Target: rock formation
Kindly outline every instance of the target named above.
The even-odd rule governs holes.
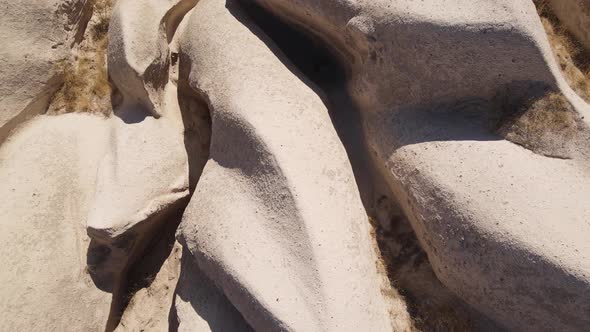
[[[545,330],[584,331],[590,322],[590,208],[584,200],[590,196],[590,70],[578,55],[589,50],[587,1],[441,0],[116,0],[27,1],[2,3],[0,87],[0,221],[2,225],[1,320],[6,330],[175,331],[348,331]],[[557,32],[568,37],[558,45]]]

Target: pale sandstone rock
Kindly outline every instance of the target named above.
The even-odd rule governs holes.
[[[158,33],[176,2],[145,1],[141,2],[121,0],[115,6],[109,33],[109,52],[108,57],[109,71],[114,84],[122,95],[123,100],[115,107],[110,130],[111,147],[99,165],[96,194],[93,206],[88,218],[88,233],[95,240],[96,250],[108,252],[108,257],[93,269],[99,279],[110,287],[126,287],[119,283],[129,268],[142,254],[149,243],[168,222],[170,214],[185,205],[189,192],[189,162],[184,144],[184,128],[180,107],[178,103],[176,85],[168,83],[169,52],[166,36]],[[136,12],[141,15],[124,15],[129,12]]]
[[[79,31],[83,31],[84,25],[87,18],[87,7],[84,0],[32,0],[22,1],[2,0],[0,4],[0,39],[2,43],[0,50],[0,105],[0,143],[6,138],[10,131],[33,116],[45,111],[51,96],[58,88],[60,83],[60,77],[58,62],[67,56],[70,44],[74,41]]]
[[[588,49],[590,49],[590,0],[550,0],[548,3],[559,20],[565,27],[570,32],[579,40],[581,44]]]
[[[286,66],[266,43],[266,38],[233,1],[202,0],[193,9],[180,38],[180,81],[186,78],[191,88],[205,95],[212,115],[212,132],[210,157],[181,223],[179,237],[210,279],[214,280],[255,330],[299,330],[380,331],[409,329],[409,318],[400,298],[391,299],[382,294],[382,277],[378,275],[375,256],[369,236],[369,226],[346,153],[332,125],[326,108],[319,97]]]
[[[260,1],[264,5],[283,17],[318,32],[326,43],[340,50],[343,60],[351,72],[351,94],[361,107],[368,147],[391,190],[410,218],[417,234],[439,278],[452,290],[477,308],[503,324],[514,329],[583,329],[588,323],[590,280],[588,236],[590,231],[586,222],[590,212],[580,197],[588,197],[588,162],[583,152],[573,161],[555,160],[540,156],[490,134],[491,98],[510,83],[517,81],[541,82],[563,92],[588,124],[588,106],[567,87],[556,65],[532,2],[514,1],[457,1],[451,2],[359,1],[354,4],[342,1]]]
[[[84,223],[93,196],[98,158],[106,149],[107,127],[105,121],[88,115],[67,115],[58,117],[38,117],[0,148],[0,229],[2,267],[0,271],[0,320],[4,331],[104,331],[109,316],[112,294],[97,287],[87,269],[87,253],[89,242]]]

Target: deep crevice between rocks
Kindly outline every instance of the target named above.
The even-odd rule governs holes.
[[[179,88],[178,96],[183,122],[185,127],[184,142],[187,153],[189,165],[189,184],[190,196],[174,204],[166,210],[152,217],[159,219],[156,223],[146,220],[135,228],[140,228],[142,224],[152,224],[152,230],[146,233],[140,230],[135,231],[131,230],[122,235],[120,240],[114,242],[123,244],[121,250],[129,254],[126,262],[112,262],[112,259],[122,258],[121,255],[117,256],[110,247],[104,244],[100,244],[93,240],[88,252],[88,259],[89,271],[98,287],[113,294],[111,310],[105,331],[112,331],[116,329],[130,301],[136,292],[151,285],[163,264],[169,256],[174,246],[176,230],[180,224],[184,210],[189,202],[208,157],[211,128],[211,122],[207,104],[198,95]],[[105,267],[122,264],[125,266],[118,275],[97,276],[97,271],[101,272],[101,266]],[[114,284],[100,285],[105,280],[112,280]]]
[[[51,105],[52,100],[64,83],[63,73],[55,72],[47,81],[41,91],[35,96],[30,101],[21,111],[2,126],[0,126],[0,147],[10,135],[27,122],[37,115],[45,113]],[[88,25],[92,17],[92,4],[90,0],[82,1],[66,1],[57,8],[54,14],[58,16],[63,16],[64,20],[64,29],[67,31],[73,30],[75,32],[71,38],[72,40],[70,47],[73,47],[82,41]],[[54,44],[54,48],[58,46]]]
[[[187,198],[171,207],[167,213],[167,217],[157,229],[149,244],[142,251],[142,255],[136,261],[131,263],[128,271],[123,278],[123,282],[118,293],[114,298],[112,314],[113,320],[109,319],[107,330],[114,330],[117,326],[131,299],[137,291],[150,286],[165,261],[169,257],[175,242],[175,233],[180,223],[185,209],[189,202],[209,156],[209,147],[211,135],[211,118],[207,102],[204,97],[193,91],[185,85],[186,79],[182,77],[183,73],[188,74],[188,70],[179,70],[181,76],[178,85],[178,101],[184,126],[184,143],[187,154],[189,167],[189,186],[190,194]],[[168,321],[174,324],[174,310],[170,310]],[[181,66],[175,60],[173,65]]]
[[[394,196],[380,178],[379,172],[373,163],[365,143],[360,110],[348,92],[347,66],[339,61],[335,47],[315,34],[312,29],[305,31],[300,27],[290,23],[286,23],[250,0],[240,0],[239,4],[265,35],[269,37],[275,45],[268,45],[293,73],[303,81],[321,97],[328,109],[335,129],[347,152],[365,209],[373,226],[381,258],[385,264],[391,286],[399,291],[406,300],[409,312],[416,328],[427,331],[452,330],[463,330],[488,328],[495,325],[459,299],[438,280],[408,220],[404,215]],[[261,31],[252,31],[258,35]]]
[[[112,331],[116,329],[130,301],[139,290],[150,286],[174,247],[176,231],[180,223],[185,209],[192,195],[209,155],[209,147],[211,128],[211,122],[207,103],[197,95],[179,88],[178,96],[183,122],[185,127],[184,142],[187,153],[189,165],[189,184],[190,196],[176,203],[152,218],[161,218],[149,233],[131,231],[124,234],[125,237],[116,243],[129,244],[134,248],[129,248],[128,252],[133,252],[119,276],[115,277],[116,284],[105,289],[113,293],[113,297],[109,319],[107,323],[106,331]],[[149,241],[129,238],[132,234],[140,235]],[[89,266],[96,264],[93,259],[89,249]],[[145,242],[140,248],[135,247],[136,243]],[[101,253],[100,247],[95,247],[97,255]],[[108,260],[101,265],[113,265]],[[96,285],[100,287],[100,281],[95,280]],[[114,256],[109,251],[108,256]]]
[[[590,50],[585,47],[572,32],[567,29],[554,12],[551,2],[547,0],[533,0],[535,5],[554,55],[555,58],[567,82],[578,95],[587,102],[590,102]]]
[[[209,147],[211,135],[211,116],[206,98],[189,88],[187,84],[190,66],[185,68],[183,61],[179,61],[178,50],[170,49],[168,57],[167,78],[174,77],[166,82],[176,85],[178,103],[184,128],[183,139],[188,160],[189,195],[140,223],[131,230],[122,235],[110,245],[100,244],[93,240],[88,252],[88,270],[92,276],[97,264],[104,266],[112,264],[112,259],[117,259],[115,251],[123,251],[124,257],[118,256],[125,261],[114,262],[124,267],[115,275],[105,276],[105,280],[111,280],[112,284],[106,286],[105,290],[113,293],[110,312],[105,331],[113,331],[118,328],[125,313],[134,296],[139,290],[150,287],[167,259],[174,259],[172,253],[175,243],[175,234],[209,156]],[[178,26],[184,17],[196,4],[196,0],[186,0],[178,3],[167,13],[162,22],[167,42],[170,44]],[[175,324],[174,310],[171,309],[165,318],[171,327]],[[100,281],[95,272],[93,279],[97,287],[101,288]],[[119,93],[114,85],[114,94]],[[95,252],[100,257],[93,257]],[[116,247],[120,242],[121,248]]]

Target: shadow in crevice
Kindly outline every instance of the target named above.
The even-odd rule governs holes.
[[[209,329],[214,332],[229,331],[239,331],[248,332],[253,331],[239,311],[233,305],[211,279],[210,280],[199,267],[197,262],[188,250],[183,250],[181,261],[181,269],[178,283],[175,292],[177,298],[191,306],[196,314],[207,324]],[[173,304],[169,317],[170,327],[169,331],[173,332],[177,332],[180,324],[176,310],[176,305]],[[192,328],[190,319],[184,329]]]
[[[144,221],[118,238],[113,241],[102,243],[93,238],[87,254],[87,260],[88,270],[96,286],[101,289],[113,294],[110,315],[106,330],[111,331],[115,329],[134,294],[141,289],[149,287],[164,263],[169,256],[174,245],[176,230],[181,222],[182,216],[199,179],[209,155],[209,147],[211,132],[211,121],[207,104],[199,94],[179,87],[178,92],[178,101],[184,127],[184,135],[183,139],[188,159],[189,197],[182,199],[166,209]],[[150,231],[146,231],[145,226],[153,227]],[[181,71],[188,75],[188,70]],[[140,109],[137,113],[145,114]]]
[[[372,128],[377,128],[388,136],[388,145],[385,149],[384,155],[391,155],[398,149],[404,146],[429,142],[458,141],[494,141],[503,140],[500,136],[494,133],[496,125],[501,117],[493,101],[477,97],[449,100],[435,100],[422,105],[410,105],[397,108],[394,115],[389,114],[377,115],[372,120],[375,124]],[[396,127],[395,131],[389,130]]]
[[[105,331],[113,331],[118,325],[126,308],[134,294],[140,289],[149,287],[165,261],[169,257],[175,241],[175,232],[181,220],[188,198],[175,203],[167,209],[153,216],[145,223],[137,226],[109,242],[99,240],[93,236],[87,252],[87,262],[88,272],[96,287],[104,291],[112,294],[112,298],[109,317],[105,327]],[[146,232],[145,225],[150,223],[152,229]]]
[[[128,295],[132,295],[139,290],[150,286],[162,266],[171,253],[175,242],[175,233],[183,215],[186,204],[185,204],[173,213],[159,232],[148,245],[143,256],[131,268],[128,273]]]
[[[114,240],[97,241],[103,234],[92,234],[92,240],[87,253],[87,261],[88,271],[95,285],[100,289],[113,294],[113,298],[106,331],[111,331],[116,328],[135,293],[144,288],[150,287],[165,261],[169,258],[175,242],[175,233],[209,156],[209,148],[211,132],[211,121],[207,104],[202,96],[185,87],[184,83],[178,87],[178,103],[184,128],[183,139],[188,160],[189,196],[180,200],[138,224]],[[139,107],[130,107],[115,115],[128,124],[141,122],[150,114]],[[190,66],[181,60],[181,83],[186,81]],[[172,327],[176,324],[172,316],[169,319]],[[174,66],[179,64],[172,61]]]
[[[371,192],[369,185],[371,181],[368,177],[371,172],[369,162],[365,153],[365,146],[360,113],[347,91],[347,72],[345,66],[336,60],[335,53],[325,47],[325,43],[313,35],[306,33],[283,22],[250,0],[239,1],[228,0],[225,5],[233,15],[262,40],[285,66],[319,96],[329,110],[329,114],[338,135],[345,147],[365,206],[373,199],[367,195]]]
[[[210,111],[206,97],[188,87],[188,76],[191,66],[188,57],[181,56],[179,63],[179,76],[178,99],[184,126],[184,144],[187,152],[189,171],[189,186],[191,197],[195,189],[198,181],[209,158],[212,124]]]
[[[227,0],[225,5],[232,14],[264,42],[292,73],[309,86],[322,100],[327,107],[335,129],[346,150],[365,209],[373,222],[380,253],[386,265],[390,283],[404,295],[408,303],[410,313],[417,327],[427,331],[440,330],[455,330],[490,327],[495,325],[474,311],[442,285],[435,275],[425,253],[421,247],[411,226],[392,194],[388,190],[383,194],[380,175],[369,154],[363,131],[363,121],[360,110],[349,93],[346,66],[338,61],[337,53],[329,48],[330,44],[309,32],[300,30],[282,21],[250,0],[235,1]],[[475,138],[470,128],[483,125],[488,126],[488,119],[473,113],[467,116],[455,110],[473,106],[488,107],[490,102],[478,100],[467,100],[459,104],[444,105],[449,111],[437,112],[442,128],[449,122],[450,116],[460,117],[466,128],[465,139],[497,140],[497,136],[487,132]],[[442,131],[436,135],[425,139],[442,140],[457,139],[456,135],[448,138]],[[419,128],[419,122],[415,121],[416,114],[408,109],[405,113]],[[416,142],[401,142],[408,145]],[[425,108],[423,115],[428,114]]]
[[[130,106],[122,108],[117,109],[113,114],[118,117],[126,124],[135,124],[143,122],[147,117],[151,117],[150,113],[145,109],[138,105],[136,106]]]

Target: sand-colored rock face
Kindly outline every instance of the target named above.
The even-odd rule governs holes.
[[[200,1],[188,20],[181,39],[179,54],[182,68],[184,59],[189,64],[188,85],[207,96],[212,119],[210,158],[183,218],[179,234],[183,242],[197,259],[211,279],[216,280],[254,329],[263,330],[279,327],[290,330],[387,330],[400,323],[391,321],[387,310],[404,310],[401,306],[394,308],[383,295],[368,234],[368,225],[345,151],[331,125],[329,115],[320,98],[283,63],[264,42],[264,36],[234,2],[224,4],[218,1]],[[215,25],[206,20],[210,16],[216,17]],[[242,85],[247,79],[249,87]],[[402,325],[396,329],[408,329]]]
[[[112,96],[99,104],[113,106],[107,118],[88,114],[43,115],[60,81],[56,66],[85,35],[85,24],[92,21],[94,1],[0,1],[2,20],[0,62],[0,217],[1,230],[0,320],[7,331],[378,331],[445,330],[584,331],[590,322],[590,209],[585,199],[590,197],[590,107],[564,81],[532,1],[498,0],[407,1],[389,0],[165,0],[115,0],[105,50]],[[566,28],[584,44],[588,23],[584,1],[549,1]],[[375,244],[374,232],[388,255],[384,260]]]
[[[58,88],[60,79],[57,64],[66,57],[70,44],[75,41],[78,30],[82,29],[87,19],[85,4],[85,0],[74,0],[70,1],[56,0],[47,1],[43,0],[15,1],[8,0],[0,2],[0,37],[3,46],[0,51],[0,79],[2,83],[0,87],[0,142],[4,140],[10,131],[27,119],[44,111],[51,95]]]
[[[0,205],[1,247],[3,267],[0,272],[1,287],[0,316],[3,330],[62,331],[73,330],[104,331],[109,314],[112,294],[97,287],[87,269],[87,253],[90,240],[86,234],[84,221],[88,213],[93,194],[98,158],[105,151],[107,135],[105,121],[87,115],[68,115],[59,118],[41,117],[36,119],[1,147],[0,154],[0,176],[2,180]]]

